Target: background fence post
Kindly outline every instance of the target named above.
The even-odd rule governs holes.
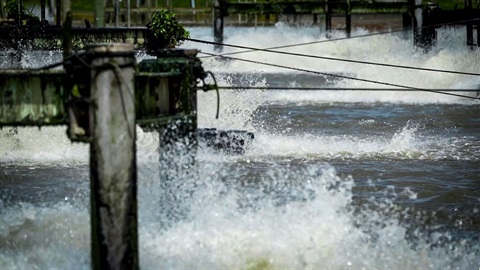
[[[217,43],[223,43],[224,21],[224,17],[227,15],[225,14],[226,8],[226,1],[224,0],[215,0],[214,3],[213,13],[214,18],[213,19],[214,37],[214,41]],[[222,51],[223,49],[223,45],[217,44],[214,47],[215,51]]]

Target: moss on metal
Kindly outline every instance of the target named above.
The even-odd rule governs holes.
[[[55,125],[65,124],[67,120],[67,115],[64,102],[66,94],[62,85],[65,75],[63,71],[56,70],[42,71],[14,70],[0,70],[0,127],[5,126],[32,126]]]

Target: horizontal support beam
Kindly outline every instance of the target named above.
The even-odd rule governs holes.
[[[172,11],[172,12],[176,14],[185,13],[211,13],[211,8],[199,8],[201,7],[193,8],[178,8],[174,7]],[[140,7],[136,8],[131,8],[130,11],[131,14],[140,13],[151,13],[158,12],[166,9],[164,8],[153,8],[143,7]],[[116,9],[112,8],[106,8],[105,11],[107,13],[114,13]],[[126,14],[129,12],[125,9],[121,9],[120,12],[122,14]]]
[[[15,26],[6,26],[0,27],[0,48],[17,48],[23,46],[35,49],[61,49],[61,43],[60,42],[63,38],[63,30],[61,27],[46,25],[47,26],[35,27],[23,26],[19,27]],[[99,42],[120,43],[132,43],[136,45],[143,46],[148,31],[146,27],[122,27],[100,28],[73,27],[71,32],[73,40],[74,49],[83,49],[84,46]]]
[[[60,70],[38,71],[16,70],[0,70],[0,126],[24,126],[31,125],[35,126],[50,125],[59,125],[67,123],[67,113],[65,107],[66,94],[62,84],[65,77],[65,72]]]
[[[330,6],[333,14],[345,14],[345,12],[350,6],[351,14],[398,14],[408,12],[408,2],[376,2],[372,3],[365,1],[351,1],[349,5],[346,1],[339,2],[313,1],[296,1],[292,2],[275,2],[227,3],[227,14],[231,15],[234,14],[283,14],[316,14],[327,13],[325,8],[327,4]]]
[[[72,85],[71,79],[64,70],[43,70],[39,71],[10,69],[0,69],[0,127],[7,126],[39,126],[68,124],[68,108],[70,103],[83,102],[88,102],[88,97],[81,97],[75,84]],[[135,88],[136,120],[140,123],[154,119],[161,122],[184,113],[180,110],[179,89],[184,73],[179,71],[180,67],[191,65],[186,59],[177,59],[177,61],[165,60],[161,62],[174,70],[170,72],[147,72],[143,71],[135,73]],[[161,70],[162,66],[160,63],[151,67],[156,70]],[[71,99],[66,85],[73,87]]]

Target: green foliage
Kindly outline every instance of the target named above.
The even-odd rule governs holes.
[[[33,7],[30,11],[25,8],[25,5],[21,5],[19,10],[17,0],[7,0],[5,6],[5,13],[9,19],[14,19],[14,20],[18,19],[19,15],[22,20],[26,20],[28,25],[33,25],[41,23],[39,19],[36,15],[35,17],[32,11]]]
[[[19,14],[19,8],[18,10],[17,0],[7,0],[5,5],[5,9],[7,16],[7,18],[12,19],[17,19]],[[27,14],[27,10],[26,10],[25,6],[22,5],[20,8],[20,13],[22,17],[26,14]]]
[[[147,40],[147,48],[152,49],[173,48],[178,46],[182,44],[184,39],[189,38],[189,32],[175,19],[175,14],[167,10],[162,10],[153,14],[151,22],[147,24],[150,34]]]

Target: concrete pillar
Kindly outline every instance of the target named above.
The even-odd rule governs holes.
[[[45,0],[41,0],[41,20],[42,24],[44,22],[46,18],[46,14],[45,10],[46,8],[46,4]],[[0,8],[1,10],[2,6],[0,3]],[[1,3],[1,0],[0,1]]]
[[[133,45],[127,44],[116,44],[92,47],[88,51],[91,56],[91,103],[89,107],[90,130],[91,136],[90,140],[91,216],[92,240],[92,268],[97,270],[114,269],[138,269],[137,203],[137,197],[136,149],[134,75],[134,60]]]
[[[476,21],[477,37],[477,47],[480,47],[480,18]]]
[[[62,29],[63,33],[62,49],[63,47],[63,58],[65,59],[71,55],[72,49],[72,38],[73,40],[72,33],[72,29],[73,19],[71,11],[66,12],[66,17]]]
[[[152,9],[152,4],[151,0],[146,0],[147,13],[146,12],[147,21],[151,21],[152,19],[152,12],[149,11]],[[171,10],[169,7],[168,10]]]
[[[67,14],[70,10],[71,12],[71,1],[69,0],[57,0],[62,2],[61,5],[61,19],[63,23],[65,21],[67,17]]]
[[[430,47],[427,35],[429,31],[426,27],[427,26],[426,21],[425,15],[429,16],[428,15],[429,10],[422,8],[422,0],[412,0],[413,8],[412,6],[414,16],[413,31],[413,36],[414,46],[416,47],[423,48],[427,52],[429,47]]]
[[[470,21],[466,23],[466,30],[467,44],[471,49],[474,44],[473,39],[474,41],[473,28],[473,22]],[[465,9],[470,18],[474,16],[471,16],[473,9],[472,0],[466,0],[465,3]]]
[[[413,20],[412,16],[408,13],[403,13],[402,16],[402,26],[404,31],[403,32],[404,38],[406,39],[410,38],[410,31],[413,27]]]
[[[346,3],[345,11],[346,23],[346,35],[349,39],[351,36],[351,11],[350,0],[347,0]]]
[[[434,46],[436,42],[436,30],[434,26],[433,27],[434,22],[432,22],[432,9],[428,6],[424,8],[422,6],[422,0],[415,0],[414,3],[414,36],[413,35],[414,42],[414,46],[421,48],[427,53],[433,45]]]
[[[412,3],[414,3],[414,27],[417,28],[421,28],[423,24],[423,9],[421,8],[422,2],[422,0],[416,0]]]
[[[17,22],[18,26],[21,26],[22,24],[22,9],[23,5],[22,0],[18,0],[16,1],[17,9]]]
[[[159,164],[160,172],[160,191],[158,195],[159,207],[158,211],[161,216],[161,226],[165,227],[177,222],[188,215],[189,210],[187,201],[191,198],[194,188],[195,179],[198,179],[198,169],[195,161],[197,146],[197,99],[195,86],[198,79],[204,79],[205,73],[197,56],[198,51],[194,50],[160,50],[151,52],[158,59],[146,59],[139,63],[136,80],[137,98],[137,123],[146,130],[159,132],[160,140],[159,150],[160,156]],[[183,74],[178,74],[178,70],[184,70]]]
[[[0,18],[6,18],[6,15],[4,11],[5,4],[6,0],[0,0]]]
[[[325,9],[325,29],[327,37],[329,36],[332,29],[332,13],[331,7],[328,3],[328,0],[326,0]]]
[[[127,1],[127,27],[130,27],[131,25],[131,5],[130,1]]]
[[[226,0],[214,0],[213,25],[214,33],[214,42],[219,43],[223,43],[224,21],[226,5]],[[223,49],[223,45],[215,45],[214,47],[215,51],[221,52]]]
[[[56,0],[56,12],[55,16],[56,22],[56,26],[60,27],[61,25],[62,20],[61,15],[61,0]]]
[[[105,27],[105,0],[95,0],[95,4],[94,17],[95,15],[94,22],[94,26],[98,28]]]
[[[120,7],[119,0],[114,0],[114,13],[115,27],[118,27],[119,25],[119,17]]]

